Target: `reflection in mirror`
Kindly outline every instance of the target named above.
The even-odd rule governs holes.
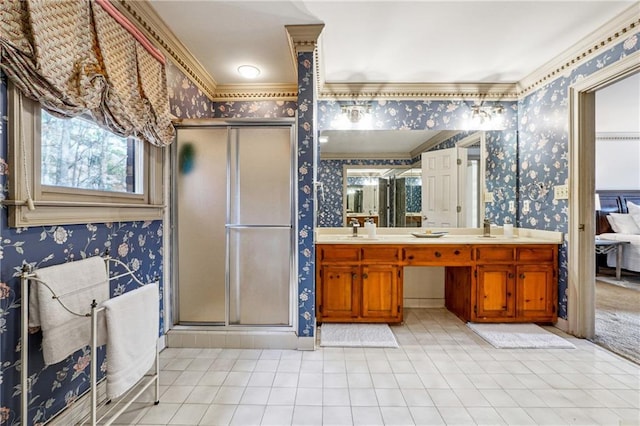
[[[371,220],[379,226],[388,227],[419,227],[421,222],[421,169],[402,167],[368,167],[344,166],[343,176],[346,176],[345,187],[343,191],[345,211],[344,210],[345,225],[349,225],[354,218],[362,225],[367,219]]]
[[[504,197],[515,191],[509,187],[515,183],[504,176],[490,177],[492,170],[507,172],[511,168],[511,161],[501,164],[506,158],[502,150],[497,151],[493,148],[481,148],[480,142],[503,141],[511,136],[503,132],[390,130],[371,131],[331,130],[320,132],[324,139],[329,139],[328,143],[320,143],[320,159],[317,179],[323,187],[318,199],[318,227],[335,227],[346,226],[351,217],[357,217],[363,221],[369,216],[381,226],[418,227],[428,225],[422,206],[422,153],[458,146],[464,147],[467,154],[467,165],[464,183],[466,194],[463,202],[464,208],[458,221],[458,226],[478,227],[487,213],[489,218],[496,216],[490,211],[495,206],[483,198],[486,194],[493,195],[502,205]],[[377,198],[371,199],[375,192]]]

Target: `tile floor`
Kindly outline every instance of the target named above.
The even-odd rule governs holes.
[[[136,402],[117,420],[116,424],[164,425],[367,425],[640,425],[640,366],[614,355],[587,341],[564,336],[576,345],[576,349],[535,350],[515,350],[495,349],[468,329],[463,322],[444,309],[407,309],[404,325],[392,327],[400,345],[399,349],[349,348],[320,348],[314,351],[214,349],[165,349],[161,354],[161,402],[156,407],[149,402]],[[151,395],[143,395],[141,401],[151,401]]]

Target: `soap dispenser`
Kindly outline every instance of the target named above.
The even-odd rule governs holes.
[[[505,238],[513,238],[513,224],[511,223],[511,219],[507,216],[504,221],[503,228],[503,233]]]

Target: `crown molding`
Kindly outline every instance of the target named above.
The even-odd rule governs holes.
[[[318,38],[324,27],[324,24],[310,24],[308,25],[285,25],[285,29],[287,33],[290,47],[295,57],[295,53],[300,52],[313,52],[316,48]]]
[[[517,88],[515,83],[381,83],[324,83],[319,92],[319,98],[324,100],[359,99],[392,99],[396,100],[405,99],[465,99],[502,100],[517,100]]]
[[[605,140],[609,141],[614,140],[631,140],[636,141],[640,140],[640,133],[636,132],[597,132],[595,136],[596,140]]]
[[[407,153],[398,152],[382,153],[341,153],[338,152],[334,153],[322,153],[321,156],[322,160],[410,160],[413,158]]]
[[[166,55],[172,58],[172,62],[182,70],[196,86],[206,94],[212,100],[217,88],[217,83],[201,64],[187,48],[173,33],[155,11],[148,0],[143,1],[125,0],[117,0],[112,4],[128,18],[149,38],[154,41],[158,48]]]
[[[560,76],[568,73],[583,63],[602,51],[621,41],[623,37],[633,34],[633,30],[640,27],[640,16],[638,2],[604,25],[593,32],[582,40],[566,50],[518,82],[518,97],[522,97],[535,90],[539,87],[552,81]]]
[[[441,143],[457,135],[461,131],[455,130],[445,130],[447,131],[442,131],[430,138],[414,149],[409,153],[411,158],[413,158]]]
[[[298,95],[298,88],[296,84],[241,84],[237,85],[222,85],[218,86],[212,100],[217,102],[228,101],[266,100],[285,101],[297,101]]]

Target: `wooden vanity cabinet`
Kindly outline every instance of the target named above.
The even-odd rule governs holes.
[[[557,278],[558,246],[553,244],[433,244],[320,244],[317,250],[316,283],[317,289],[316,314],[318,322],[377,322],[398,323],[403,321],[403,266],[445,266],[445,307],[465,321],[480,322],[539,322],[552,323],[557,321]]]
[[[557,249],[552,246],[538,247],[487,247],[476,248],[476,268],[474,273],[476,280],[476,299],[471,320],[479,322],[555,322],[557,318],[556,310],[557,300],[557,282],[556,277]]]
[[[317,322],[373,322],[396,323],[402,322],[402,290],[401,269],[398,265],[399,248],[386,246],[374,247],[370,246],[362,247],[339,245],[324,245],[319,248],[319,259],[322,259],[318,266],[317,277]]]

